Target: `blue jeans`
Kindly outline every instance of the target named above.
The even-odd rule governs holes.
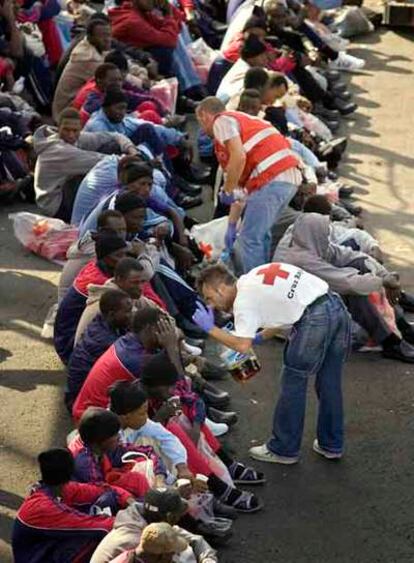
[[[238,240],[238,244],[241,255],[244,273],[262,264],[268,263],[270,259],[271,228],[277,221],[281,213],[295,195],[297,188],[294,184],[273,180],[248,196],[242,227]]]
[[[330,293],[308,306],[300,320],[293,326],[284,353],[284,361],[282,370],[280,395],[274,412],[273,425],[273,436],[268,443],[268,448],[275,453],[287,457],[295,457],[299,455],[304,425],[308,378],[315,373],[315,388],[319,403],[317,430],[317,438],[320,446],[329,452],[341,453],[343,448],[343,407],[341,383],[343,367],[350,348],[351,332],[350,317],[340,297],[335,294]]]

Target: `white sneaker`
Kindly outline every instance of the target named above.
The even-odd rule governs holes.
[[[339,52],[343,51],[347,51],[346,50],[350,43],[350,41],[344,38],[343,38],[338,34],[333,33],[333,34],[326,37],[324,39],[328,46],[332,49]]]
[[[229,428],[228,424],[222,423],[216,423],[209,419],[210,418],[205,418],[205,423],[215,437],[219,437],[222,436],[228,432]]]
[[[189,354],[193,356],[200,356],[202,355],[203,351],[200,347],[196,346],[190,344],[184,340],[183,339],[182,345],[183,349]]]
[[[365,65],[365,60],[361,59],[348,54],[341,50],[338,55],[337,59],[329,62],[329,68],[335,70],[340,70],[348,72],[354,72],[362,69]]]
[[[296,463],[299,461],[299,457],[289,457],[281,456],[269,450],[266,444],[261,445],[253,447],[249,449],[249,454],[253,459],[264,462],[275,463],[287,465],[291,465]]]
[[[337,460],[341,459],[343,454],[342,453],[338,453],[330,452],[320,447],[320,446],[317,439],[315,439],[313,443],[313,451],[314,451],[323,457],[330,460]]]

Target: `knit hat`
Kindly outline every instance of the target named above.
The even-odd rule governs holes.
[[[120,103],[124,103],[127,104],[128,102],[127,96],[121,90],[117,89],[108,89],[105,94],[102,104],[103,107],[107,107],[116,104]]]
[[[141,375],[141,382],[148,387],[161,385],[170,386],[174,385],[177,381],[179,376],[178,371],[165,352],[161,352],[151,357],[143,368]]]
[[[254,57],[259,55],[265,53],[267,49],[265,45],[257,36],[253,35],[249,35],[245,41],[243,46],[241,50],[241,57],[244,59]]]
[[[187,507],[187,503],[181,496],[177,489],[167,488],[152,488],[146,494],[144,500],[144,509],[151,513],[165,516],[169,513],[185,512]]]
[[[115,210],[119,211],[123,214],[135,209],[140,208],[146,208],[146,203],[143,198],[131,192],[126,191],[126,192],[121,193],[116,197],[115,204]]]
[[[124,240],[114,233],[109,231],[104,231],[102,232],[98,232],[95,237],[95,249],[98,260],[102,259],[114,252],[120,249],[127,248],[127,244]]]
[[[164,522],[150,524],[145,528],[144,528],[138,548],[138,554],[140,551],[153,554],[175,554],[180,553],[188,547],[187,541],[169,524]]]

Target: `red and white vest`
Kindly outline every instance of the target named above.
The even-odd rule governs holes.
[[[299,167],[299,159],[291,148],[290,141],[278,132],[270,123],[263,120],[238,111],[224,111],[215,117],[228,116],[236,119],[240,127],[240,136],[246,155],[246,163],[239,182],[239,186],[245,188],[248,193],[259,189],[280,174],[291,168]],[[229,159],[229,154],[226,146],[214,139],[214,149],[220,165],[225,172]]]

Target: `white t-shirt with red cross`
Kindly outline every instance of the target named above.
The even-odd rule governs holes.
[[[283,326],[290,326],[299,320],[307,307],[317,299],[328,292],[328,284],[317,277],[295,266],[282,263],[270,263],[255,268],[240,278],[237,283],[237,296],[233,306],[235,335],[240,337],[253,338],[260,328],[273,328]]]

